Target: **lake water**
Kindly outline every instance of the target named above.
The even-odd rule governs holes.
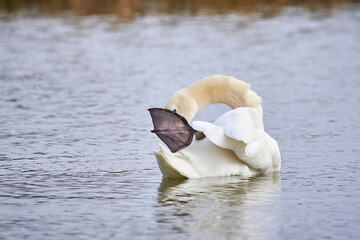
[[[100,6],[64,0],[51,3],[41,1],[0,1],[0,239],[356,239],[360,238],[360,76],[360,5],[358,1],[328,1],[299,3],[295,1],[257,1],[253,5],[229,0],[217,6],[213,1],[200,1],[196,3],[169,1],[134,2],[128,1],[106,1]],[[213,73],[231,75],[251,83],[253,88],[263,99],[265,130],[278,141],[283,159],[281,173],[247,179],[237,177],[176,180],[163,179],[152,152],[160,142],[150,131],[153,126],[146,108],[163,107],[173,92]],[[201,111],[195,119],[211,121],[228,109],[219,104]]]

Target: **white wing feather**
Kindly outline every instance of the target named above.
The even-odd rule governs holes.
[[[212,142],[220,147],[233,150],[238,149],[236,146],[238,140],[247,144],[243,150],[246,156],[253,156],[262,148],[263,144],[263,139],[262,139],[264,131],[263,123],[259,113],[253,108],[238,108],[224,114],[216,120],[213,124],[211,123],[200,121],[194,121],[193,124],[194,128],[203,132],[209,139]]]
[[[262,121],[259,113],[253,108],[238,108],[224,114],[220,117],[214,122],[215,125],[223,127],[225,135],[236,140],[241,141],[248,143],[252,141],[257,135],[257,130],[262,130],[264,129]]]

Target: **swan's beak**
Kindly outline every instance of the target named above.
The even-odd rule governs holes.
[[[154,128],[155,129],[151,131],[154,133],[168,146],[172,153],[174,153],[190,145],[192,142],[194,134],[199,132],[192,128],[184,117],[177,113],[167,109],[157,108],[148,109],[152,118]]]

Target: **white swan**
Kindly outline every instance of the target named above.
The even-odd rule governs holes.
[[[162,145],[154,152],[160,169],[164,177],[175,178],[192,178],[239,175],[246,177],[253,176],[262,173],[270,173],[280,170],[281,162],[280,151],[276,141],[267,134],[264,130],[262,119],[263,112],[261,104],[261,99],[254,91],[250,90],[250,84],[241,81],[229,76],[217,75],[205,78],[189,86],[174,93],[165,107],[185,117],[189,123],[198,111],[209,104],[218,103],[223,103],[234,109],[221,116],[213,123],[198,121],[193,121],[193,127],[197,130],[203,131],[206,138],[194,141],[190,146],[174,154]]]

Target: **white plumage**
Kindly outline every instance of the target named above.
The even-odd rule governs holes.
[[[281,166],[281,160],[280,151],[277,142],[265,132],[262,117],[263,112],[261,104],[261,98],[254,92],[250,88],[250,84],[232,77],[219,75],[209,77],[205,78],[175,93],[166,106],[167,109],[175,110],[190,122],[197,112],[202,108],[210,104],[217,103],[223,103],[228,105],[234,109],[220,116],[214,123],[199,121],[194,121],[192,125],[194,129],[204,132],[206,138],[200,140],[196,140],[188,147],[176,153],[172,153],[167,148],[162,145],[154,152],[159,166],[164,176],[174,178],[193,178],[238,175],[248,177],[263,173],[269,173],[279,171]]]
[[[203,131],[207,138],[201,140],[195,141],[187,148],[176,153],[172,153],[165,147],[161,145],[159,149],[155,152],[160,169],[165,177],[180,178],[180,177],[191,178],[240,175],[245,177],[249,177],[261,173],[269,173],[280,170],[281,162],[280,152],[276,141],[265,132],[260,115],[254,108],[242,107],[230,111],[222,115],[213,123],[198,121],[193,121],[193,127],[198,130]]]

